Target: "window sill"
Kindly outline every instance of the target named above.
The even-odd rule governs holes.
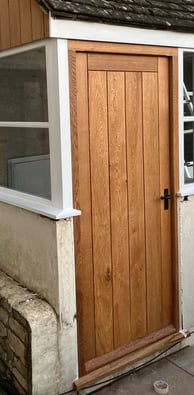
[[[81,211],[73,208],[67,208],[61,209],[57,208],[52,205],[51,201],[44,199],[36,197],[15,191],[9,191],[5,188],[1,188],[0,193],[0,202],[12,205],[29,211],[37,214],[42,215],[55,220],[64,219],[72,217],[81,215]]]
[[[187,196],[194,195],[194,185],[190,186],[186,187],[188,186],[186,186],[178,192],[177,193],[177,197],[182,197]]]

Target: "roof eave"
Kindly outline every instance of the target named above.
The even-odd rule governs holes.
[[[111,20],[108,19],[88,16],[82,14],[78,14],[61,11],[59,11],[51,9],[51,15],[53,18],[67,20],[87,22],[103,24],[122,26],[126,26],[131,27],[142,29],[159,30],[170,31],[186,33],[194,33],[194,27],[170,25],[158,24],[140,24],[133,22],[130,23],[127,21],[115,19],[116,20],[110,19]]]

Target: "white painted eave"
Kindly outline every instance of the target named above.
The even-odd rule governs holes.
[[[50,37],[53,38],[69,39],[93,41],[110,42],[121,43],[136,44],[151,45],[188,48],[194,48],[194,34],[190,33],[175,32],[159,30],[143,29],[124,26],[119,26],[104,24],[89,22],[75,21],[54,19],[50,16]]]

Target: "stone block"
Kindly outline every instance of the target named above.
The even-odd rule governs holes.
[[[21,361],[20,359],[15,356],[14,355],[13,362],[13,367],[17,369],[17,370],[23,377],[23,378],[27,380],[28,376],[28,371],[32,370],[31,369],[31,366],[28,364],[24,366]]]
[[[12,313],[12,317],[16,319],[22,326],[29,330],[29,326],[26,320],[22,315],[22,314],[15,309],[13,307]]]
[[[9,316],[8,312],[2,307],[0,305],[0,322],[1,322],[5,325],[7,325]]]
[[[5,297],[0,296],[0,306],[4,308],[4,309],[10,313],[11,313],[12,309],[12,308],[8,302]]]
[[[8,333],[7,329],[4,324],[0,322],[0,337],[3,338],[7,338]]]
[[[25,391],[24,389],[20,384],[20,382],[19,384],[17,380],[13,375],[13,384],[16,390],[17,390],[20,395],[30,395],[27,391],[26,393],[26,389]]]
[[[8,344],[8,338],[6,338],[0,337],[0,346],[6,351],[7,351],[9,347]]]
[[[0,358],[0,372],[3,376],[4,375],[6,370],[6,366]]]
[[[28,389],[27,381],[26,380],[15,367],[14,369],[13,367],[12,371],[13,375],[20,384],[21,385],[23,389],[27,391]]]
[[[5,362],[6,364],[7,358],[7,352],[3,349],[1,345],[0,346],[0,360]]]
[[[14,359],[14,354],[12,350],[8,347],[7,348],[7,356],[8,364],[9,368],[12,368]]]
[[[27,345],[28,341],[28,334],[26,328],[23,327],[17,320],[12,317],[9,320],[9,327],[22,342]]]
[[[26,360],[26,350],[25,346],[19,338],[10,330],[8,332],[8,342],[11,349],[15,354],[21,361],[25,366]]]

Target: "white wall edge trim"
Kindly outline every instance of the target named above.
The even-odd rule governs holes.
[[[51,18],[50,23],[50,37],[55,38],[85,40],[118,43],[149,45],[166,46],[171,47],[194,48],[194,34],[175,32],[160,30],[143,29],[124,26],[118,26],[99,23],[77,21],[59,20]]]

